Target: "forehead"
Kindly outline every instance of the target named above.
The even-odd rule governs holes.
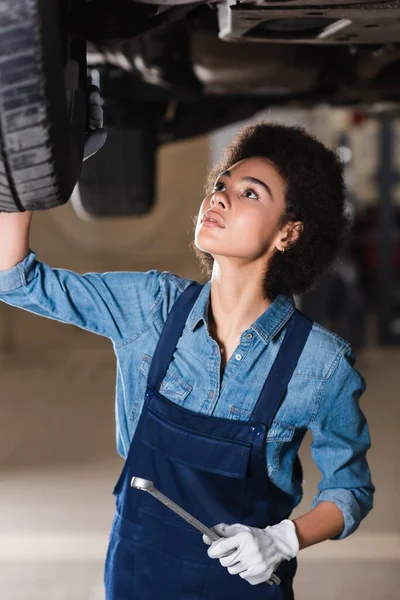
[[[252,177],[262,180],[275,190],[275,192],[284,194],[285,186],[284,181],[276,168],[268,159],[261,157],[251,157],[253,158],[244,159],[230,166],[228,170],[233,178]]]
[[[261,157],[254,157],[250,158],[244,159],[230,166],[229,171],[238,176],[244,176],[248,175],[257,177],[257,173],[259,175],[265,174],[265,176],[275,177],[283,182],[281,176],[276,168],[268,159]]]

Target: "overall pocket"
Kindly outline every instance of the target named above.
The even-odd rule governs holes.
[[[149,406],[139,433],[140,442],[151,451],[147,455],[147,463],[143,464],[142,473],[147,473],[144,477],[152,480],[156,488],[210,528],[220,522],[234,523],[242,521],[245,508],[245,498],[247,483],[246,479],[251,451],[251,444],[232,440],[189,429],[160,415]],[[164,506],[149,494],[145,494],[142,504],[143,509],[166,521],[173,521],[180,526],[192,528],[183,519]]]

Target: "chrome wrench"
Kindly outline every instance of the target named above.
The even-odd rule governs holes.
[[[156,489],[151,481],[136,477],[131,478],[131,487],[139,490],[146,491],[194,527],[207,536],[210,540],[215,541],[222,537],[214,531],[206,526],[166,496]],[[274,583],[278,585],[282,582],[275,574],[272,574],[270,579],[266,582],[271,585]]]

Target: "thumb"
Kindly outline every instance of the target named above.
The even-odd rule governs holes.
[[[220,537],[225,537],[224,533],[229,526],[225,523],[221,523],[211,528],[211,530],[215,532]],[[210,545],[213,541],[205,534],[203,536],[203,540],[206,544]]]
[[[106,130],[102,129],[96,129],[88,134],[85,141],[83,159],[84,161],[93,156],[96,152],[102,148],[106,141],[107,135]]]

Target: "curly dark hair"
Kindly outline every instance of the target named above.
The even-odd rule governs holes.
[[[285,194],[286,208],[281,220],[281,226],[290,221],[302,221],[303,230],[298,239],[284,253],[276,252],[271,258],[266,268],[263,288],[265,298],[273,300],[280,294],[290,295],[302,293],[311,288],[339,253],[349,228],[349,220],[345,211],[345,190],[343,166],[336,152],[329,149],[299,126],[287,126],[274,123],[264,122],[243,128],[226,149],[220,161],[213,167],[208,176],[205,189],[207,195],[211,193],[215,181],[219,174],[241,160],[254,157],[264,157],[277,169],[285,184]],[[192,246],[206,275],[211,276],[214,259],[210,254],[198,249],[192,241]]]

